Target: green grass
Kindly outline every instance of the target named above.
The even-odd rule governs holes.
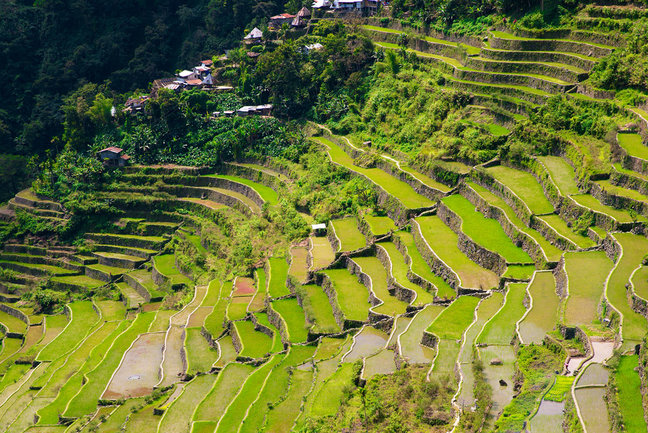
[[[314,270],[329,266],[335,259],[335,254],[330,243],[326,237],[319,237],[311,236],[310,241],[312,247],[310,253],[312,257],[312,264],[311,269]]]
[[[246,364],[230,363],[219,373],[218,377],[210,391],[195,409],[193,421],[218,421],[228,405],[235,397],[243,382],[255,371],[255,367]]]
[[[453,270],[457,273],[461,281],[461,285],[466,288],[480,288],[484,290],[490,289],[499,285],[499,277],[491,271],[483,268],[468,258],[458,247],[458,236],[436,216],[426,216],[415,219],[419,224],[423,236],[434,253]]]
[[[502,210],[512,224],[521,232],[526,234],[538,244],[546,257],[550,261],[555,262],[559,261],[563,251],[553,245],[537,231],[526,226],[522,220],[518,217],[513,209],[502,199],[485,188],[473,182],[465,183],[489,204]]]
[[[0,268],[9,267],[8,265],[12,264],[16,264],[26,268],[44,271],[50,275],[59,276],[70,275],[78,272],[70,270],[60,267],[51,265],[39,264],[35,264],[23,262],[15,262],[0,260]],[[3,264],[7,264],[7,266],[3,266]]]
[[[411,233],[403,231],[397,233],[397,235],[401,240],[407,249],[407,255],[410,257],[411,261],[410,265],[412,272],[434,285],[437,290],[436,296],[443,298],[453,298],[456,294],[453,288],[444,280],[438,275],[434,274],[417,248],[413,237]]]
[[[169,406],[160,422],[158,431],[162,433],[185,433],[190,431],[193,412],[198,405],[202,400],[211,390],[215,382],[219,376],[215,375],[198,375],[191,382],[187,383],[181,395]]]
[[[377,244],[386,251],[392,265],[391,270],[392,275],[396,282],[402,286],[415,292],[416,294],[416,299],[413,303],[416,305],[423,305],[434,302],[434,294],[429,292],[423,288],[409,281],[407,277],[409,268],[403,256],[393,242],[383,242]]]
[[[473,321],[476,307],[481,299],[473,296],[460,296],[445,309],[440,313],[427,329],[426,331],[434,334],[441,339],[447,339],[458,340],[462,338],[463,334]]]
[[[521,280],[525,280],[530,279],[533,274],[535,270],[535,265],[509,265],[505,272],[502,276],[505,277],[517,279]]]
[[[234,176],[226,175],[207,175],[210,177],[225,179],[236,182],[246,185],[250,187],[258,193],[264,201],[274,206],[278,203],[278,194],[273,189],[262,184],[257,182],[252,181],[247,179]]]
[[[63,332],[41,351],[37,358],[40,361],[52,361],[64,355],[73,349],[79,342],[83,338],[87,335],[90,330],[97,322],[99,318],[90,301],[80,301],[67,304],[70,310],[73,318]]]
[[[272,257],[268,259],[269,276],[268,287],[268,293],[270,297],[275,298],[289,295],[290,291],[287,287],[286,281],[287,281],[289,265],[284,257]]]
[[[271,352],[275,353],[279,352],[283,350],[283,344],[281,336],[278,329],[274,325],[270,323],[267,313],[258,312],[254,314],[256,319],[259,324],[264,326],[269,329],[273,332],[272,345]]]
[[[373,311],[390,316],[396,316],[406,312],[408,304],[400,300],[389,293],[388,280],[388,276],[387,271],[381,262],[377,257],[354,257],[353,261],[361,267],[362,272],[366,274],[370,277],[372,290],[375,296],[383,302],[382,304],[372,308]]]
[[[376,236],[381,236],[393,231],[398,230],[394,222],[391,218],[384,216],[377,216],[365,215],[364,218],[368,224],[372,233]]]
[[[266,384],[263,389],[259,394],[259,398],[252,404],[241,426],[240,433],[255,433],[261,430],[266,414],[274,410],[276,404],[284,395],[288,390],[291,383],[294,383],[295,378],[294,374],[296,370],[292,370],[292,377],[289,370],[296,366],[300,365],[313,356],[315,350],[315,346],[295,346],[290,348],[288,353],[281,363],[274,368],[268,376]],[[286,412],[282,411],[280,413],[285,416]]]
[[[503,39],[515,40],[532,41],[559,41],[580,43],[599,47],[604,48],[614,49],[614,47],[602,44],[595,43],[589,42],[584,42],[568,39],[549,39],[533,38],[523,37],[517,36],[513,34],[501,31],[496,31],[492,30],[494,31],[490,31],[495,37]]]
[[[217,367],[222,367],[235,360],[237,356],[236,350],[233,344],[232,336],[226,335],[218,339],[219,351],[219,358],[216,364]]]
[[[505,136],[509,134],[510,134],[510,130],[500,125],[493,123],[488,123],[484,125],[493,136]]]
[[[359,230],[357,221],[355,217],[349,217],[330,221],[334,229],[336,236],[340,240],[339,250],[344,252],[349,251],[354,251],[365,247],[367,243],[365,236]]]
[[[249,408],[256,399],[265,386],[274,386],[274,384],[265,382],[274,367],[283,360],[284,355],[275,355],[267,362],[252,373],[241,387],[238,393],[222,416],[215,433],[227,433],[236,431],[242,422]]]
[[[168,254],[155,256],[153,258],[154,265],[159,272],[170,280],[171,284],[185,284],[190,287],[193,286],[193,282],[179,271],[175,264],[175,254]]]
[[[87,374],[88,379],[84,386],[80,389],[78,394],[71,400],[65,412],[66,416],[76,417],[93,411],[96,407],[99,399],[113,373],[118,366],[124,353],[135,339],[142,333],[147,331],[155,316],[154,312],[140,313],[131,326],[118,337],[117,337],[101,362],[96,368]]]
[[[343,399],[344,392],[346,388],[353,385],[353,381],[356,375],[356,370],[354,364],[341,364],[336,371],[325,383],[319,392],[315,401],[311,409],[312,416],[325,416],[335,414],[340,406]]]
[[[405,207],[414,209],[427,207],[431,207],[434,203],[429,199],[419,194],[408,184],[400,180],[378,168],[372,168],[366,169],[354,165],[351,157],[345,153],[343,149],[336,144],[324,138],[316,137],[314,140],[326,146],[330,157],[333,162],[365,176],[392,196],[398,199]]]
[[[145,269],[140,269],[138,270],[134,270],[128,273],[129,276],[136,280],[139,284],[143,286],[151,296],[152,299],[165,297],[165,292],[159,290],[159,286],[153,281],[152,274],[151,272]]]
[[[76,276],[62,276],[52,277],[50,281],[66,284],[70,284],[74,285],[81,286],[88,289],[95,289],[102,286],[106,285],[106,282],[89,277],[85,275],[78,275]]]
[[[199,372],[209,372],[214,364],[218,359],[218,351],[212,348],[201,334],[200,328],[187,328],[186,333],[185,347],[187,359],[188,373],[195,374]]]
[[[365,286],[359,282],[356,276],[352,274],[346,269],[331,269],[322,272],[330,278],[337,297],[337,301],[343,314],[345,319],[363,322],[368,319],[369,303],[369,294]]]
[[[304,313],[298,302],[295,298],[272,301],[272,308],[280,314],[286,324],[290,342],[293,343],[298,343],[305,342],[308,337],[308,331],[305,319]]]
[[[155,318],[149,328],[149,332],[165,332],[169,329],[171,316],[175,315],[177,312],[176,310],[166,309],[158,309],[155,313]]]
[[[596,245],[596,243],[586,236],[575,233],[559,215],[553,214],[551,215],[547,215],[537,218],[543,221],[553,229],[556,233],[572,242],[579,248],[584,249],[592,247]]]
[[[526,295],[526,283],[513,283],[508,285],[508,288],[504,304],[501,308],[484,327],[481,334],[477,338],[477,343],[485,343],[491,345],[509,345],[515,333],[516,324],[522,317],[526,310],[523,302]]]
[[[303,400],[308,393],[312,386],[314,373],[311,371],[305,371],[295,370],[292,375],[291,384],[285,399],[279,404],[270,410],[266,419],[266,431],[277,432],[286,432],[291,431],[294,423],[299,415]]]
[[[313,315],[309,315],[309,319],[314,322],[313,331],[316,333],[326,331],[339,332],[340,328],[335,320],[328,296],[326,295],[321,287],[316,285],[306,285],[302,286],[307,298],[308,307],[306,309]]]
[[[644,222],[648,221],[646,218],[640,215],[633,216],[627,211],[602,204],[600,201],[591,195],[587,194],[577,195],[570,196],[574,201],[582,206],[597,212],[610,216],[620,223],[630,223],[638,221]]]
[[[221,297],[221,289],[223,284],[219,279],[215,279],[209,282],[207,293],[202,302],[200,306],[215,306],[219,301]]]
[[[108,321],[117,321],[124,320],[126,315],[126,311],[125,307],[123,303],[119,301],[113,301],[105,300],[103,301],[96,301],[96,305],[97,305],[101,313],[103,320]]]
[[[565,270],[567,274],[569,296],[566,301],[564,317],[565,324],[572,325],[586,325],[598,320],[598,306],[604,289],[605,281],[613,265],[603,251],[590,251],[586,252],[565,253]]]
[[[550,401],[561,402],[565,400],[566,394],[570,391],[574,381],[574,376],[557,376],[555,382],[551,388],[547,393],[543,399]]]
[[[644,299],[648,299],[648,266],[643,266],[635,271],[631,279],[634,290],[636,294]]]
[[[206,256],[208,253],[207,249],[202,245],[200,236],[194,234],[188,233],[184,233],[185,238],[194,246],[200,255]]]
[[[519,331],[524,344],[534,343],[535,344],[541,344],[546,334],[554,329],[558,318],[557,312],[560,306],[560,301],[556,293],[556,284],[552,272],[537,272],[534,277],[528,288],[531,298],[532,306],[528,313],[519,324]]]
[[[436,180],[426,175],[421,173],[406,165],[401,163],[399,166],[401,170],[409,174],[427,186],[437,190],[443,193],[448,193],[452,188],[448,187],[447,185],[443,184]]]
[[[515,169],[501,165],[487,168],[486,171],[516,194],[527,206],[531,213],[535,215],[553,213],[555,209],[544,194],[543,188],[533,175],[525,171]]]
[[[630,155],[644,160],[648,160],[648,147],[643,144],[643,140],[641,135],[633,133],[618,133],[617,136],[618,144]]]
[[[644,412],[642,404],[642,390],[641,381],[636,369],[638,365],[638,355],[622,356],[615,373],[618,390],[618,401],[620,402],[621,416],[626,432],[643,432],[648,430],[644,416]]]
[[[622,336],[623,340],[639,341],[645,336],[647,327],[646,318],[634,312],[631,308],[627,300],[625,286],[628,282],[633,271],[641,264],[648,249],[648,239],[642,236],[629,233],[616,233],[612,235],[619,242],[623,249],[623,253],[622,257],[618,259],[617,263],[609,278],[605,293],[611,305],[623,315],[622,326]]]
[[[243,347],[239,355],[240,357],[260,358],[264,357],[272,349],[272,339],[265,334],[254,329],[254,324],[249,321],[241,321],[239,322],[233,322],[234,325],[242,343]]]
[[[0,311],[0,321],[8,330],[10,332],[21,334],[25,333],[27,329],[27,324],[21,320],[3,311]]]
[[[549,173],[552,180],[562,195],[566,196],[574,194],[579,194],[579,190],[576,181],[576,175],[574,170],[570,164],[563,158],[556,156],[536,157],[542,163]]]
[[[462,221],[461,230],[469,237],[478,244],[489,250],[499,254],[509,263],[534,263],[528,254],[514,244],[506,234],[497,220],[490,218],[486,218],[483,214],[476,210],[474,205],[464,197],[460,195],[452,195],[441,200],[446,206],[460,217]]]
[[[248,305],[252,297],[250,296],[246,296],[242,297],[231,298],[229,303],[227,307],[227,319],[231,321],[237,320],[244,319],[247,313]]]

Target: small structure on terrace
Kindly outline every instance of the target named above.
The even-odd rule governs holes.
[[[296,16],[287,13],[283,13],[278,15],[272,16],[268,25],[271,28],[276,29],[280,29],[283,24],[290,24],[294,20]]]
[[[327,231],[327,227],[326,224],[322,223],[317,223],[319,224],[313,224],[312,223],[311,228],[315,236],[325,236]]]
[[[123,149],[116,147],[112,146],[101,150],[97,153],[97,156],[102,163],[106,166],[113,167],[122,167],[128,164],[130,156],[122,153]]]
[[[263,37],[263,32],[259,29],[256,27],[246,35],[243,39],[244,39],[244,43],[249,45],[256,44],[261,42]]]

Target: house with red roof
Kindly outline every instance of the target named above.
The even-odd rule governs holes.
[[[113,167],[121,167],[126,166],[131,157],[123,153],[123,149],[113,146],[100,150],[97,154],[97,156],[104,166]]]

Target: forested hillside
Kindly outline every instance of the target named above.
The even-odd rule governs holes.
[[[220,1],[96,3],[42,0],[32,4],[10,1],[0,3],[0,184],[0,421],[0,431],[40,433],[420,432],[645,433],[648,424],[648,4],[633,2],[454,0],[325,3]]]

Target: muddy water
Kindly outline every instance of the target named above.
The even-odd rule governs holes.
[[[343,357],[343,362],[354,362],[368,356],[375,354],[385,346],[389,338],[387,334],[374,328],[366,325],[354,338],[354,343],[350,352]]]
[[[201,327],[204,323],[205,318],[213,311],[214,306],[200,306],[191,314],[189,318],[187,323],[187,327]]]
[[[207,286],[197,286],[195,290],[195,295],[191,302],[188,304],[180,311],[170,318],[171,325],[181,326],[185,326],[190,316],[201,303],[205,296],[207,292]]]
[[[365,366],[362,377],[365,379],[369,379],[378,374],[390,374],[396,371],[396,365],[394,359],[395,354],[392,350],[384,349],[377,354],[365,359]]]
[[[155,386],[159,381],[159,368],[163,352],[165,333],[160,332],[156,333],[141,334],[125,354],[118,369],[112,378],[101,399],[116,399],[138,397],[150,394]]]
[[[185,334],[183,328],[177,326],[173,326],[168,329],[164,353],[164,360],[162,364],[163,376],[160,386],[168,386],[176,382],[180,381],[185,372],[186,365],[185,364],[184,341]]]
[[[608,433],[610,430],[606,403],[604,399],[606,391],[604,387],[597,387],[595,388],[587,388],[577,389],[574,391],[577,403],[580,409],[585,425],[587,433]]]
[[[543,400],[541,403],[537,413],[530,421],[529,429],[531,433],[563,433],[562,423],[563,421],[564,402],[556,402]]]
[[[585,370],[581,376],[578,381],[577,386],[592,385],[606,385],[608,381],[609,376],[609,372],[607,368],[600,364],[590,364]]]
[[[487,347],[479,348],[480,357],[484,365],[484,370],[487,380],[493,391],[493,406],[490,413],[496,414],[500,412],[504,407],[510,403],[513,397],[513,382],[512,378],[514,373],[515,355],[514,350],[512,346],[491,346]],[[497,358],[502,361],[502,365],[491,365],[491,361]],[[500,385],[500,380],[504,380],[507,385]]]

